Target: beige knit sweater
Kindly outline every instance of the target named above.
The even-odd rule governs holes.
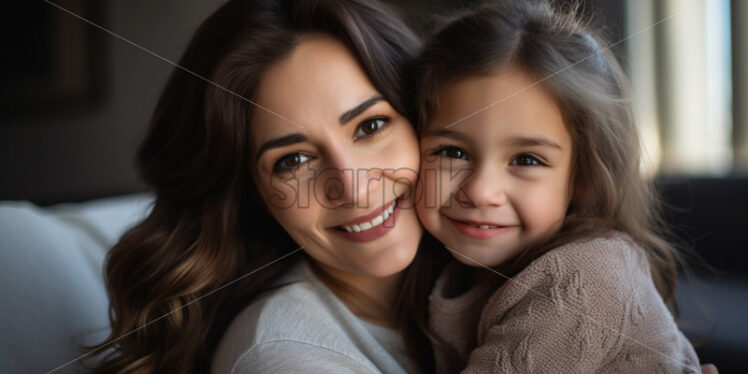
[[[478,285],[455,297],[445,297],[445,291],[457,272],[458,265],[448,266],[438,279],[430,299],[430,332],[447,345],[435,346],[437,373],[539,373],[700,373],[698,359],[691,345],[679,330],[653,284],[645,253],[624,234],[616,233],[609,238],[602,238],[574,243],[551,250],[492,293]]]

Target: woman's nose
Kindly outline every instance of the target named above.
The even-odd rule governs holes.
[[[371,203],[376,204],[380,199],[375,199],[371,194],[384,189],[379,184],[383,183],[383,173],[378,169],[367,167],[365,163],[359,162],[354,156],[343,154],[333,158],[326,169],[321,173],[322,177],[317,182],[322,184],[321,189],[324,194],[324,199],[334,207],[343,206],[355,206],[365,208]]]
[[[472,171],[461,184],[462,186],[457,195],[460,203],[473,207],[481,207],[500,206],[506,203],[507,197],[505,189],[506,185],[505,180],[502,176],[498,166],[492,165],[482,165]]]

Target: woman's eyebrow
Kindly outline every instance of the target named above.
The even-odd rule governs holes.
[[[306,136],[300,133],[294,133],[282,137],[271,139],[265,142],[260,146],[256,157],[256,161],[259,161],[260,156],[267,150],[274,148],[282,147],[288,145],[295,144],[307,141],[308,139]]]
[[[362,113],[369,108],[378,102],[384,100],[381,96],[373,96],[354,107],[344,112],[339,118],[339,124],[344,125],[351,120]]]

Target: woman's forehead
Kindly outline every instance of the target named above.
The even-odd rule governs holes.
[[[303,39],[287,57],[271,66],[262,76],[254,100],[271,111],[256,110],[256,118],[261,123],[276,123],[284,120],[278,116],[273,115],[270,111],[277,113],[301,125],[306,122],[311,122],[336,120],[346,110],[369,98],[379,94],[353,55],[342,43],[331,37],[325,36],[317,36]]]

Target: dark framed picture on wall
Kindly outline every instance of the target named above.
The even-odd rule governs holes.
[[[5,47],[4,58],[0,60],[0,115],[3,119],[42,114],[54,115],[59,113],[84,110],[101,101],[105,86],[105,70],[106,66],[105,37],[101,31],[83,21],[64,12],[44,1],[6,0],[0,13],[0,42]],[[106,24],[105,15],[106,2],[94,0],[49,0],[54,4],[73,10],[82,17]]]

